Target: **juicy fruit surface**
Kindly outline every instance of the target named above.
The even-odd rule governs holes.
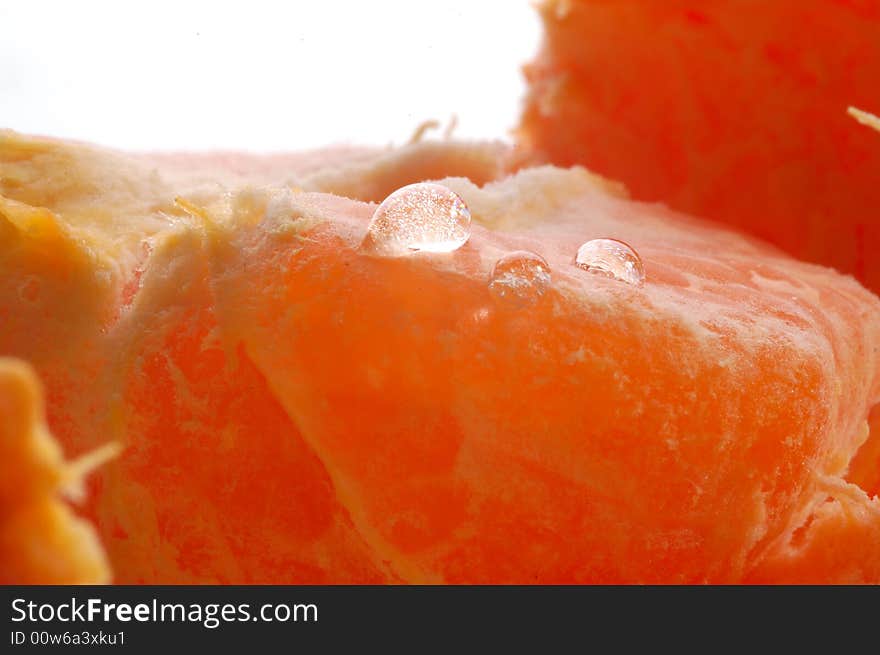
[[[869,110],[880,108],[880,87],[875,83],[880,67],[880,6],[872,2],[784,0],[764,3],[627,0],[549,0],[541,5],[546,34],[542,52],[527,68],[531,89],[519,136],[534,158],[562,165],[580,164],[625,183],[637,199],[664,201],[677,209],[729,223],[778,245],[794,255],[852,274],[874,291],[880,290],[880,268],[874,255],[880,247],[880,146],[875,137],[845,114],[849,104]]]
[[[96,474],[89,506],[120,582],[667,582],[770,580],[878,581],[878,503],[843,476],[868,435],[867,414],[880,395],[880,302],[856,283],[828,269],[797,262],[767,246],[656,206],[630,202],[618,188],[580,169],[535,168],[501,180],[508,151],[486,145],[428,144],[364,155],[267,186],[227,192],[193,184],[170,167],[84,147],[8,137],[80,162],[68,172],[74,182],[99,169],[75,210],[25,184],[4,186],[0,231],[0,309],[9,328],[0,333],[0,350],[32,358],[50,393],[52,427],[73,453],[93,447],[95,431],[126,443],[123,455]],[[376,204],[389,191],[420,179],[428,169],[437,179],[464,171],[481,185],[453,176],[442,181],[466,201],[474,221],[470,240],[455,253],[386,258],[359,249]],[[548,262],[554,283],[527,308],[494,302],[488,283],[496,260],[517,249],[535,252]],[[648,282],[641,289],[577,269],[572,262],[579,244],[600,236],[622,239],[643,259]],[[43,160],[22,155],[2,170],[39,181]],[[78,323],[53,310],[60,296],[79,306]],[[831,542],[846,559],[825,556]]]
[[[110,575],[108,563],[91,525],[76,517],[60,496],[60,491],[75,492],[79,484],[77,469],[65,462],[58,445],[47,431],[44,421],[41,392],[33,372],[23,361],[0,357],[0,584],[98,584],[108,582]]]
[[[446,180],[489,229],[476,230],[457,257],[392,260],[365,257],[355,250],[370,208],[306,195],[292,199],[291,216],[335,216],[305,231],[308,241],[292,249],[268,225],[242,230],[246,216],[232,217],[232,242],[220,238],[217,266],[218,307],[230,334],[236,334],[328,469],[362,535],[406,580],[459,582],[738,581],[790,538],[819,502],[833,494],[851,456],[866,437],[865,412],[876,399],[877,299],[829,271],[797,264],[755,244],[607,194],[583,173],[534,170],[480,190],[463,181]],[[498,311],[487,297],[486,281],[495,258],[517,245],[541,251],[553,270],[557,288],[526,314]],[[644,255],[651,284],[643,294],[615,281],[583,276],[571,266],[572,252],[584,233],[620,235]],[[555,198],[520,214],[510,210],[535,198]],[[877,550],[865,539],[861,557],[875,563]],[[852,309],[870,325],[865,333],[847,317]],[[724,257],[702,256],[711,241]],[[845,407],[856,398],[863,406],[853,416]],[[359,429],[352,430],[347,411],[359,417]],[[561,201],[551,188],[573,194]]]

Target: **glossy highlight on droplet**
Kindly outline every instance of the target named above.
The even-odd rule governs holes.
[[[580,268],[589,272],[628,283],[635,286],[642,286],[645,281],[645,270],[641,259],[635,250],[624,242],[615,239],[605,238],[601,238],[588,241],[579,247],[575,259],[575,265]]]
[[[508,254],[498,260],[493,269],[489,283],[489,289],[495,300],[517,306],[525,306],[535,303],[547,290],[551,284],[551,273],[549,265],[544,258],[530,251],[516,251]]]
[[[388,196],[374,212],[363,243],[364,248],[378,254],[396,256],[420,251],[439,253],[451,252],[461,247],[470,237],[471,214],[465,202],[453,191],[442,185],[434,183],[418,183],[402,187]]]

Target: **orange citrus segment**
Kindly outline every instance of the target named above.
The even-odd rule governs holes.
[[[769,248],[657,207],[629,203],[584,172],[548,169],[531,170],[481,189],[461,179],[444,181],[467,201],[478,225],[466,246],[452,255],[381,259],[358,251],[372,206],[310,193],[286,196],[287,208],[270,216],[245,210],[223,215],[209,238],[221,333],[245,350],[327,469],[340,501],[365,539],[405,580],[419,582],[556,582],[737,581],[805,521],[818,501],[820,475],[839,479],[865,436],[866,411],[877,399],[877,298],[832,271],[795,262]],[[486,284],[496,257],[522,247],[539,252],[552,266],[556,289],[524,314],[494,304]],[[571,264],[579,242],[602,234],[622,238],[643,255],[649,283],[641,290],[580,271]]]
[[[534,159],[565,165],[580,164],[624,182],[638,199],[661,201],[693,214],[723,221],[766,239],[798,257],[850,272],[874,291],[880,290],[880,267],[874,254],[880,249],[880,223],[875,219],[880,203],[880,143],[845,113],[850,105],[870,111],[880,107],[880,86],[875,82],[880,68],[880,6],[872,2],[779,0],[746,6],[738,0],[718,0],[710,3],[687,0],[547,0],[540,5],[546,36],[541,52],[527,68],[530,91],[518,139]]]

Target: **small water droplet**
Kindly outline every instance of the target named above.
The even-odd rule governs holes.
[[[532,304],[544,294],[551,284],[551,273],[549,265],[544,258],[532,252],[526,251],[516,251],[508,254],[497,261],[493,269],[488,288],[495,298],[507,302],[511,302],[518,306]]]
[[[422,251],[440,253],[451,252],[462,246],[470,236],[471,213],[463,200],[455,193],[443,185],[432,183],[418,183],[402,187],[388,196],[374,212],[363,244],[365,248],[387,255],[401,255],[416,251]]]
[[[579,247],[575,260],[575,265],[584,270],[610,278],[622,281],[637,286],[643,285],[645,280],[645,271],[641,259],[634,249],[624,242],[615,239],[599,238],[587,242]]]

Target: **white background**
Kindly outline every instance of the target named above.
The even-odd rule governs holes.
[[[129,2],[0,0],[0,126],[28,133],[47,134],[136,149],[227,148],[269,151],[312,148],[331,143],[383,144],[404,142],[420,122],[433,118],[445,123],[457,113],[459,137],[504,138],[517,121],[525,88],[520,68],[537,50],[541,32],[535,9],[525,0],[315,0],[288,2]]]

